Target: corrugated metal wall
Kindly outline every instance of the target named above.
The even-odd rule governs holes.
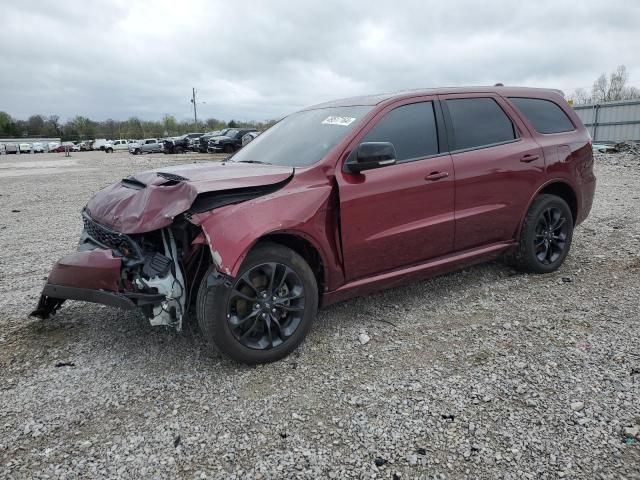
[[[624,101],[603,103],[594,105],[581,105],[573,107],[577,114],[588,129],[595,142],[619,142],[627,140],[640,140],[640,99]]]

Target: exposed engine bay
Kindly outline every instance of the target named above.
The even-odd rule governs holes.
[[[293,177],[293,169],[289,167],[221,163],[217,165],[189,165],[171,168],[161,172],[144,172],[126,178],[100,191],[91,198],[82,212],[84,228],[76,252],[64,257],[54,265],[33,315],[44,319],[54,314],[66,300],[89,301],[131,310],[138,309],[153,326],[167,326],[180,331],[196,296],[204,273],[212,265],[219,269],[213,282],[227,282],[231,278],[229,268],[222,264],[220,255],[211,242],[211,234],[202,223],[210,220],[212,211],[270,194],[284,187]]]
[[[112,292],[102,292],[103,296],[108,295],[123,302],[129,302],[131,308],[137,307],[153,326],[165,325],[180,331],[188,310],[194,283],[201,278],[201,269],[204,264],[206,249],[203,245],[192,245],[192,240],[199,235],[199,228],[182,217],[169,227],[142,234],[129,235],[116,232],[94,222],[86,208],[82,215],[85,227],[79,242],[77,255],[108,251],[112,258],[119,261],[114,264],[118,269]],[[47,297],[47,286],[35,315],[45,318],[56,311],[64,300]],[[82,288],[76,288],[75,292],[62,288],[66,298],[94,301],[110,304],[94,298],[82,298]],[[56,281],[56,268],[60,268],[59,264],[54,269],[51,276]],[[113,302],[118,306],[128,308],[127,304]],[[64,258],[60,264],[65,265]]]
[[[141,268],[133,273],[133,284],[141,290],[147,292],[154,292],[165,295],[165,300],[160,304],[151,306],[151,312],[146,312],[152,325],[156,326],[161,325],[171,326],[180,331],[182,327],[182,322],[186,309],[186,297],[187,293],[185,277],[180,266],[179,255],[173,234],[170,229],[163,229],[160,233],[162,237],[163,253],[152,251],[145,254],[144,263]]]

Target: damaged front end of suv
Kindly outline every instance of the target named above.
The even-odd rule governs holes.
[[[81,213],[84,227],[76,252],[66,256],[54,264],[37,306],[31,315],[44,319],[54,315],[67,299],[98,303],[130,310],[138,309],[154,326],[165,325],[180,331],[199,284],[211,263],[220,265],[220,260],[209,242],[210,238],[199,225],[217,208],[245,201],[271,193],[288,183],[294,173],[292,168],[237,164],[204,165],[165,168],[159,172],[146,172],[129,177],[98,192],[88,203]],[[215,272],[211,281],[222,281],[229,276]]]

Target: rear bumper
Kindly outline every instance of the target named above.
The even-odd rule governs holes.
[[[158,304],[166,299],[165,295],[159,294],[122,291],[120,284],[122,261],[120,257],[114,257],[112,250],[99,249],[81,251],[68,255],[55,264],[43,289],[38,305],[31,315],[44,319],[54,314],[66,300],[76,300],[102,304],[127,310],[134,309],[141,306]]]
[[[595,176],[588,182],[586,182],[581,185],[581,195],[580,210],[578,214],[578,218],[576,219],[575,224],[577,225],[583,222],[588,216],[592,208],[596,187],[597,182]]]

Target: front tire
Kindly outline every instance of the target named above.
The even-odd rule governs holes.
[[[281,359],[297,348],[306,336],[316,316],[318,304],[318,287],[313,271],[304,259],[294,251],[279,244],[262,243],[248,254],[231,286],[219,285],[207,286],[210,271],[203,277],[198,294],[197,313],[199,326],[207,341],[223,354],[241,363],[252,364],[268,363]]]
[[[568,205],[562,198],[548,194],[542,194],[535,199],[529,209],[523,223],[518,246],[509,259],[514,266],[522,271],[534,273],[549,273],[555,271],[561,266],[569,252],[573,233],[573,215]]]

